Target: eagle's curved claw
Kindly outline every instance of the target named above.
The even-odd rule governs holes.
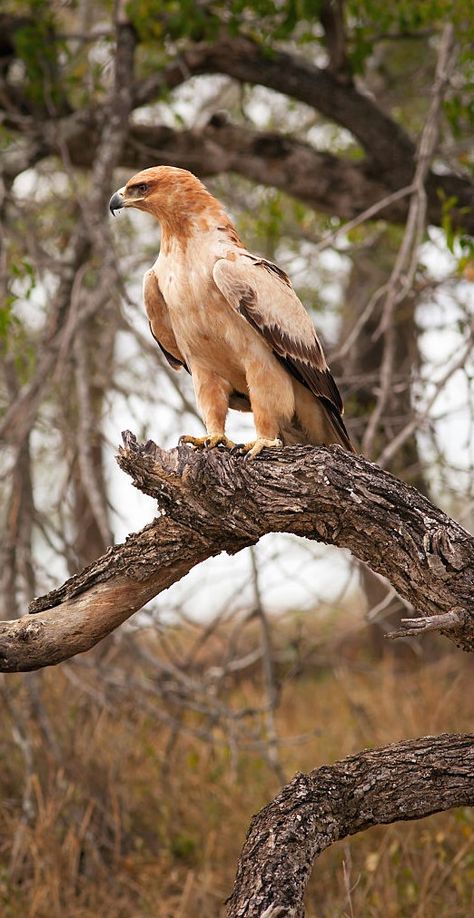
[[[264,448],[280,448],[284,445],[280,438],[270,439],[262,437],[258,437],[255,441],[251,441],[245,444],[242,448],[242,452],[247,453],[246,458],[250,460],[258,456]]]
[[[227,449],[231,450],[235,447],[235,443],[229,439],[227,437],[225,434],[208,437],[206,441],[206,446],[209,448],[214,448],[220,446],[222,446]]]
[[[179,444],[189,444],[197,449],[211,448],[215,448],[220,445],[230,450],[234,448],[235,446],[234,442],[227,438],[225,434],[221,434],[219,435],[201,437],[196,437],[189,435],[184,435],[179,438]]]

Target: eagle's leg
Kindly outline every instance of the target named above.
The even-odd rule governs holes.
[[[212,372],[197,365],[192,365],[192,376],[198,405],[204,420],[208,436],[202,437],[195,437],[187,435],[180,438],[180,442],[190,444],[197,448],[214,448],[220,445],[232,450],[236,445],[225,435],[225,423],[228,410],[230,393],[232,388],[228,382]]]
[[[247,443],[242,447],[242,451],[251,459],[257,457],[264,448],[276,448],[284,446],[280,434],[283,421],[292,417],[294,410],[294,395],[291,379],[270,354],[268,363],[261,361],[248,361],[246,368],[247,380],[257,436],[255,440]]]

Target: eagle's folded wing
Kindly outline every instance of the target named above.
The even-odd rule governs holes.
[[[217,261],[213,270],[214,281],[230,305],[263,336],[274,353],[290,374],[322,401],[331,422],[348,449],[353,449],[342,418],[343,408],[341,397],[326,362],[323,351],[310,317],[294,291],[286,274],[273,264],[243,252],[236,260],[222,258]]]
[[[149,321],[150,331],[170,365],[178,371],[183,366],[188,369],[184,358],[179,350],[172,327],[167,306],[162,294],[154,270],[150,269],[145,273],[143,283],[143,295],[145,308]]]

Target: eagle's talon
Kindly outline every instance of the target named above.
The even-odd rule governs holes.
[[[251,460],[257,457],[261,453],[264,448],[281,448],[283,444],[282,440],[278,437],[273,439],[258,437],[255,441],[251,441],[247,443],[242,447],[242,451],[246,454],[245,459]]]
[[[227,438],[225,434],[211,436],[207,435],[204,437],[196,437],[189,435],[184,435],[179,438],[179,444],[188,444],[192,446],[196,449],[202,449],[207,448],[212,449],[221,446],[230,450],[236,447],[232,440]]]
[[[220,435],[211,436],[206,439],[206,446],[211,449],[220,446],[230,450],[234,449],[236,444],[228,438],[224,433]]]

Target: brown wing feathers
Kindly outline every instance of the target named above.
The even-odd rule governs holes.
[[[173,369],[177,370],[183,367],[189,372],[190,372],[188,367],[185,362],[180,360],[175,357],[167,350],[154,333],[152,326],[151,321],[149,321],[149,329],[152,336],[160,348],[163,354],[170,365]]]
[[[239,298],[239,311],[269,343],[275,355],[291,374],[317,397],[323,400],[332,423],[349,450],[353,449],[349,436],[342,418],[343,404],[338,388],[325,362],[322,350],[316,335],[310,347],[301,340],[290,337],[277,325],[267,325],[258,311],[256,291],[249,285]]]

